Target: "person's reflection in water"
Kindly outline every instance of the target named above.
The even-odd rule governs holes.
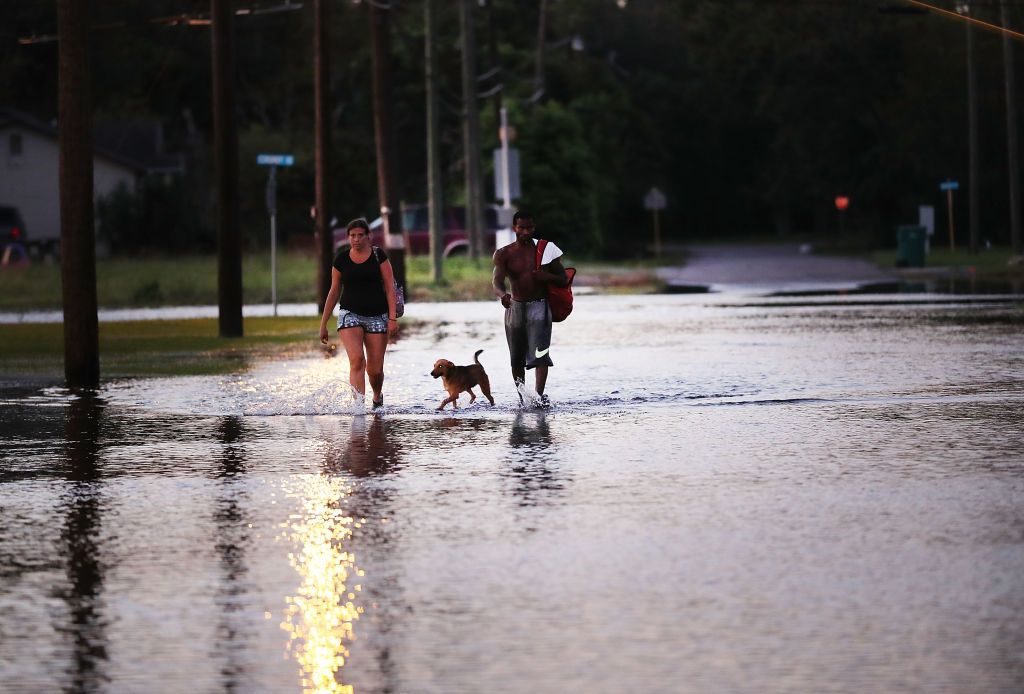
[[[108,679],[103,669],[108,659],[106,630],[107,624],[102,597],[104,566],[101,556],[103,545],[101,536],[103,507],[100,455],[101,451],[100,436],[104,402],[94,392],[84,392],[77,395],[67,408],[64,435],[66,444],[65,473],[68,482],[63,537],[66,548],[66,566],[68,585],[62,596],[68,605],[70,621],[62,630],[66,631],[73,645],[73,660],[69,667],[70,681],[66,689],[74,692],[99,690]]]
[[[243,508],[247,496],[244,485],[245,459],[242,446],[244,430],[242,420],[234,416],[227,416],[218,423],[217,432],[222,448],[217,474],[222,483],[214,513],[216,536],[215,544],[222,572],[222,579],[215,600],[219,609],[217,650],[222,659],[221,672],[224,689],[229,692],[240,690],[246,673],[238,658],[246,651],[246,640],[239,630],[246,620],[234,618],[245,609],[246,587],[244,580],[247,573],[245,550],[251,538]]]
[[[367,624],[352,654],[360,679],[355,690],[390,692],[400,691],[398,668],[391,655],[391,634],[393,626],[406,609],[395,600],[402,594],[400,576],[396,574],[391,552],[394,527],[393,491],[388,477],[401,467],[402,422],[379,416],[353,417],[347,431],[342,430],[338,439],[329,442],[325,449],[324,467],[327,472],[341,476],[348,475],[356,478],[344,500],[347,515],[361,521],[344,544],[344,550],[358,561],[358,566],[364,573],[359,601],[367,607],[362,619]]]
[[[542,411],[519,411],[514,419],[509,436],[511,472],[505,474],[515,480],[513,492],[520,500],[520,506],[531,506],[541,502],[543,496],[558,495],[565,487],[565,481],[557,471],[557,462],[555,458],[556,447],[552,437],[546,413]]]
[[[328,446],[325,462],[325,466],[329,471],[336,472],[343,470],[357,477],[387,473],[399,463],[401,449],[395,425],[383,416],[367,416],[365,417],[353,417],[347,439],[342,449],[336,445]]]

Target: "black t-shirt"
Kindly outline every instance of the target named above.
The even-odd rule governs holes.
[[[361,263],[354,263],[349,254],[349,248],[343,248],[334,259],[333,265],[341,274],[343,288],[339,303],[340,308],[365,316],[374,316],[388,313],[387,299],[383,286],[380,265],[388,259],[386,253],[381,249],[374,247],[368,259]]]

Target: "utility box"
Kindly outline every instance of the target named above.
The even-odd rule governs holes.
[[[896,267],[923,267],[925,263],[925,252],[927,236],[926,227],[919,225],[902,225],[897,227],[897,244]]]

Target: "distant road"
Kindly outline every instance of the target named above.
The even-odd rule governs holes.
[[[746,244],[742,245],[697,245],[685,247],[686,261],[685,266],[658,268],[659,277],[672,286],[706,286],[715,290],[744,289],[762,292],[853,289],[864,284],[899,280],[898,274],[880,268],[871,262],[851,257],[818,255],[797,244]]]

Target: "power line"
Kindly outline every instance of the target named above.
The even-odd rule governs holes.
[[[908,4],[925,9],[943,16],[967,22],[988,30],[1005,35],[1009,36],[1018,40],[1024,40],[1024,33],[1018,32],[1002,26],[971,17],[968,15],[952,11],[917,0],[903,0]],[[970,3],[964,3],[969,6]]]

